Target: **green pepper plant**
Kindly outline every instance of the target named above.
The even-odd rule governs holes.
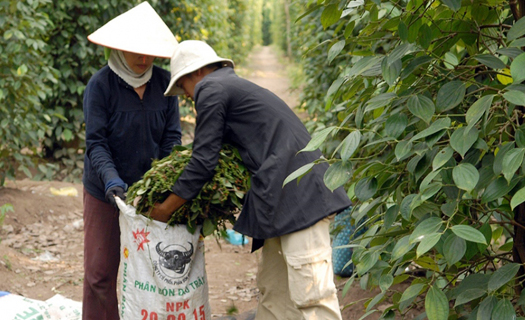
[[[212,234],[216,231],[226,231],[226,222],[235,223],[235,213],[240,212],[244,196],[250,187],[250,174],[243,164],[237,149],[229,145],[224,145],[220,153],[218,164],[216,168],[214,177],[205,184],[198,195],[190,201],[187,202],[173,214],[167,225],[186,224],[191,232],[195,231],[197,225],[203,225],[202,234],[206,236]],[[152,168],[145,173],[142,179],[133,184],[128,190],[127,197],[127,202],[135,206],[138,214],[148,215],[153,205],[164,201],[171,192],[171,188],[182,173],[191,158],[192,150],[187,146],[177,146],[169,156],[152,162]]]

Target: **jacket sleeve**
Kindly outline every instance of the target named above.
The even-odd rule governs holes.
[[[192,156],[188,164],[175,184],[172,188],[172,192],[186,200],[190,200],[197,196],[204,184],[214,176],[216,166],[217,166],[225,128],[225,124],[227,105],[226,106],[227,99],[226,94],[219,83],[206,83],[196,90],[195,105],[197,114]]]
[[[167,119],[166,124],[162,139],[160,146],[160,154],[159,158],[161,159],[169,155],[172,150],[174,145],[181,145],[181,135],[182,137],[181,128],[179,110],[178,97],[169,97],[169,104],[167,114],[166,113]]]
[[[94,81],[90,81],[87,86],[84,95],[84,115],[86,127],[86,154],[99,177],[105,185],[111,180],[120,179],[112,158],[107,138],[108,129],[109,113],[108,98],[104,91],[101,83]]]

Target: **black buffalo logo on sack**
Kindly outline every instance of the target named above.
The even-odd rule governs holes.
[[[185,270],[186,265],[191,262],[191,258],[194,250],[192,242],[188,242],[190,245],[190,249],[186,251],[176,250],[166,250],[167,246],[163,250],[159,247],[162,242],[159,242],[156,246],[156,250],[160,257],[159,261],[162,267],[173,271],[179,274],[183,274]]]

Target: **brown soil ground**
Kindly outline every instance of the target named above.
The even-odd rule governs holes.
[[[82,185],[57,181],[43,182],[22,180],[18,181],[8,181],[4,187],[0,187],[0,207],[5,204],[12,204],[15,212],[8,212],[0,228],[0,291],[6,291],[37,300],[45,300],[58,293],[76,301],[82,301],[83,259]],[[220,247],[213,236],[205,239],[206,249],[206,267],[213,318],[217,318],[231,313],[240,314],[236,319],[244,319],[247,313],[254,310],[257,304],[256,273],[257,269],[258,252],[250,253],[250,246],[235,246],[220,240]],[[298,99],[296,94],[290,94],[288,79],[275,51],[269,47],[262,47],[255,51],[244,68],[238,68],[241,75],[276,93],[291,106],[296,106]],[[364,302],[378,293],[362,290],[357,280],[343,298],[342,291],[347,279],[337,277],[336,281],[339,291],[340,302],[345,320],[358,319],[365,314]],[[65,196],[53,195],[50,188],[60,189],[72,187],[78,194]],[[376,312],[365,319],[378,319],[381,312]],[[379,305],[379,311],[389,306],[388,301]]]

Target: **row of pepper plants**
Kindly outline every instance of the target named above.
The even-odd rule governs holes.
[[[357,280],[363,289],[379,288],[378,294],[366,301],[364,318],[375,313],[381,314],[381,319],[393,319],[414,312],[419,313],[418,319],[524,319],[525,295],[523,291],[525,252],[525,128],[524,123],[525,81],[525,1],[481,0],[401,0],[397,1],[375,0],[298,0],[293,3],[302,9],[295,17],[291,41],[296,44],[293,57],[302,65],[305,77],[301,107],[308,111],[313,120],[307,123],[314,136],[303,152],[321,147],[326,157],[315,161],[331,163],[324,182],[331,190],[343,185],[354,202],[351,221],[358,229],[367,228],[366,232],[352,241],[354,274],[348,281],[345,291]],[[307,174],[315,162],[297,170],[288,180]],[[385,310],[377,306],[386,299],[390,304]],[[406,290],[400,292],[398,283],[408,283]]]

